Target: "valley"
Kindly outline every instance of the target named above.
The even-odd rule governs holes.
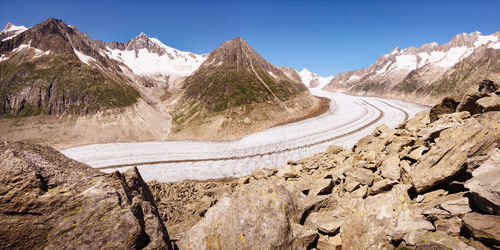
[[[139,170],[146,181],[156,180],[164,182],[178,181],[185,179],[206,179],[249,175],[254,169],[263,167],[270,168],[277,168],[283,166],[290,160],[297,160],[323,151],[331,144],[351,147],[361,138],[369,134],[378,126],[384,123],[393,127],[428,107],[396,100],[371,97],[361,97],[338,93],[329,92],[318,89],[311,89],[311,93],[317,96],[325,97],[331,99],[330,110],[319,116],[275,127],[235,140],[223,142],[177,141],[138,142],[97,144],[68,148],[61,151],[67,156],[74,159],[88,164],[105,172],[122,171],[137,165]]]

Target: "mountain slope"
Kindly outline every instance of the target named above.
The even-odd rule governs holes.
[[[75,28],[67,25],[62,21],[51,18],[8,39],[0,42],[0,117],[11,116],[26,116],[40,114],[56,115],[61,114],[86,114],[113,108],[129,106],[137,102],[139,94],[135,89],[129,86],[120,74],[120,69],[117,63],[104,56],[90,44],[86,41],[86,37]]]
[[[236,38],[225,42],[211,53],[201,67],[185,80],[182,87],[183,91],[179,98],[173,113],[174,121],[174,133],[186,134],[190,133],[200,135],[208,139],[235,138],[252,131],[260,130],[278,123],[304,116],[315,108],[317,100],[311,96],[307,89],[301,82],[289,77],[282,71],[265,60],[241,38]]]
[[[396,48],[389,53],[379,57],[375,63],[364,69],[341,73],[333,77],[325,89],[336,90],[346,90],[353,93],[381,95],[401,97],[416,101],[426,101],[432,103],[438,101],[441,96],[461,90],[464,85],[452,83],[462,82],[463,79],[455,78],[461,75],[469,75],[468,79],[483,79],[488,76],[495,77],[499,73],[495,68],[487,65],[487,61],[482,60],[480,54],[489,55],[489,62],[494,64],[499,59],[494,51],[500,49],[500,32],[485,36],[478,32],[458,34],[448,43],[441,45],[434,43],[425,44],[418,48],[412,47],[404,49]],[[472,75],[464,70],[469,66],[456,66],[461,63],[470,64],[478,75]]]

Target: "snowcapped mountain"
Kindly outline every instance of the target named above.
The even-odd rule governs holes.
[[[323,77],[311,72],[308,70],[304,68],[302,71],[298,72],[303,83],[309,88],[316,88],[316,87],[320,89],[327,85],[331,80],[334,76],[327,77]]]
[[[496,50],[500,49],[500,32],[489,35],[483,35],[479,32],[473,32],[469,34],[464,33],[456,35],[449,43],[439,45],[434,42],[425,44],[418,48],[412,47],[404,49],[397,48],[393,49],[390,53],[380,56],[375,63],[368,67],[363,69],[341,73],[335,76],[326,87],[328,89],[341,89],[356,92],[382,94],[390,92],[426,94],[429,91],[437,95],[442,94],[434,90],[433,83],[438,82],[443,76],[451,74],[457,64],[472,55],[477,49]],[[454,90],[455,85],[448,87],[443,92]],[[479,77],[487,77],[487,75],[476,76]]]
[[[105,52],[109,57],[122,63],[128,67],[136,76],[148,77],[163,84],[171,82],[180,77],[184,77],[188,76],[197,69],[207,59],[207,54],[200,55],[189,52],[181,51],[167,46],[155,38],[151,38],[142,33],[124,44],[115,42],[106,45]]]
[[[20,34],[28,29],[27,27],[23,26],[16,26],[11,23],[8,23],[5,27],[0,33],[0,41],[6,41]]]

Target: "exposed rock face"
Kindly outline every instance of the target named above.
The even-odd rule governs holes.
[[[104,174],[84,164],[69,159],[51,148],[30,144],[1,142],[0,147],[0,220],[3,224],[0,228],[0,243],[1,247],[27,249],[38,248],[55,249],[64,248],[87,248],[91,249],[112,248],[126,249],[139,248],[150,248],[171,249],[170,242],[166,228],[161,220],[151,192],[135,168],[124,173]]]
[[[456,112],[436,115],[436,121],[430,122],[429,112],[424,112],[394,129],[383,126],[378,127],[373,134],[362,139],[351,149],[331,147],[323,153],[297,161],[291,161],[281,169],[256,171],[253,176],[243,177],[226,192],[227,196],[221,199],[206,212],[205,217],[184,233],[177,245],[181,248],[303,248],[333,249],[340,247],[347,249],[392,249],[396,248],[437,249],[479,249],[494,248],[498,246],[498,183],[497,164],[500,141],[500,111],[481,111],[472,117],[468,111]],[[468,99],[459,96],[457,106]],[[491,97],[496,93],[488,93],[484,97]]]

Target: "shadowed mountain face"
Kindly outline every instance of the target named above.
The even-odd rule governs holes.
[[[280,70],[265,60],[240,37],[225,42],[210,54],[207,59],[194,74],[187,78],[184,84],[185,93],[181,104],[195,102],[203,109],[210,112],[214,112],[221,111],[247,104],[269,102],[278,103],[302,92],[307,92],[307,88],[299,81],[288,77]]]
[[[98,44],[74,28],[59,20],[51,18],[9,39],[0,41],[0,117],[7,117],[26,116],[40,114],[86,114],[111,108],[128,106],[136,102],[139,95],[137,91],[128,85],[120,75],[121,71],[116,62],[100,54],[94,45]]]

